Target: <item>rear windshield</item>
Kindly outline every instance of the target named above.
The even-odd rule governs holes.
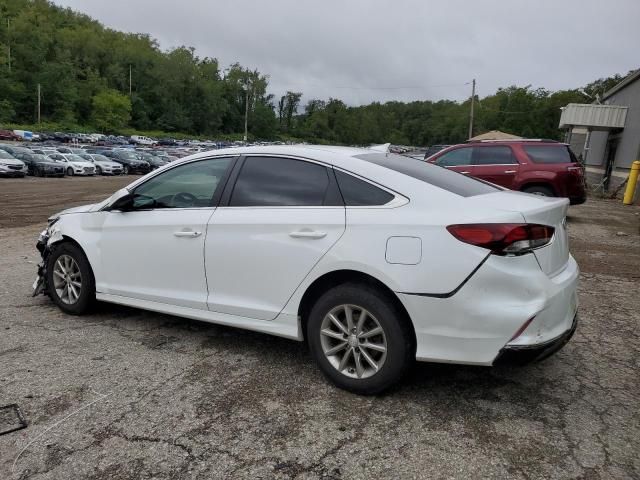
[[[567,146],[563,145],[557,145],[553,146],[549,145],[525,145],[523,147],[528,156],[534,163],[549,164],[573,163],[575,160],[572,156]]]
[[[468,197],[500,191],[500,189],[490,184],[424,161],[398,155],[394,154],[374,153],[366,153],[368,154],[357,155],[356,157],[401,173],[461,196]]]

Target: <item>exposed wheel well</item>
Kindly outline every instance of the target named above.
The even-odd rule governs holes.
[[[554,196],[557,196],[557,193],[553,187],[550,183],[542,182],[530,182],[524,184],[520,187],[520,191],[523,191],[529,188],[534,187],[542,187],[548,189],[552,192]]]
[[[306,290],[299,304],[298,313],[301,323],[301,327],[303,338],[306,334],[306,325],[311,309],[318,298],[329,289],[345,283],[358,283],[370,286],[379,290],[388,296],[402,315],[403,319],[409,325],[414,347],[416,343],[415,331],[409,315],[404,306],[395,293],[381,281],[370,275],[354,270],[337,270],[323,275],[314,281]]]

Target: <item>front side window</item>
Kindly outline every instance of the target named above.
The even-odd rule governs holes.
[[[329,190],[329,177],[326,167],[305,161],[286,158],[272,157],[248,157],[243,165],[230,198],[229,206],[323,206]]]
[[[210,207],[214,194],[229,166],[233,158],[228,157],[198,161],[175,167],[152,178],[135,189],[133,203],[133,209],[189,208]]]
[[[517,160],[515,159],[509,146],[488,146],[486,147],[474,147],[472,157],[474,165],[493,165],[516,164]]]
[[[448,152],[439,157],[435,163],[440,166],[446,167],[455,166],[463,166],[471,164],[471,148],[459,148]]]
[[[374,206],[383,205],[391,201],[395,196],[367,182],[346,173],[336,170],[335,172],[339,187],[346,206]]]

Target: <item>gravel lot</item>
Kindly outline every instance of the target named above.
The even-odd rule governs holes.
[[[259,334],[105,304],[89,317],[65,316],[44,297],[29,297],[38,257],[33,244],[48,215],[68,206],[95,201],[134,179],[124,178],[0,180],[0,404],[19,403],[30,425],[26,428],[0,437],[0,478],[68,479],[209,478],[239,477],[264,478],[640,478],[640,247],[640,207],[624,207],[618,202],[594,200],[570,209],[569,228],[573,252],[581,267],[580,303],[581,322],[574,338],[561,352],[541,364],[520,368],[490,368],[418,364],[401,386],[381,397],[357,397],[326,384],[303,344]]]

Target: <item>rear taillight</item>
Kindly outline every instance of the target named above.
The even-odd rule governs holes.
[[[534,224],[488,223],[484,224],[461,224],[448,226],[447,230],[460,241],[487,249],[497,255],[521,255],[548,244],[552,239],[554,232],[554,228],[549,226]]]

